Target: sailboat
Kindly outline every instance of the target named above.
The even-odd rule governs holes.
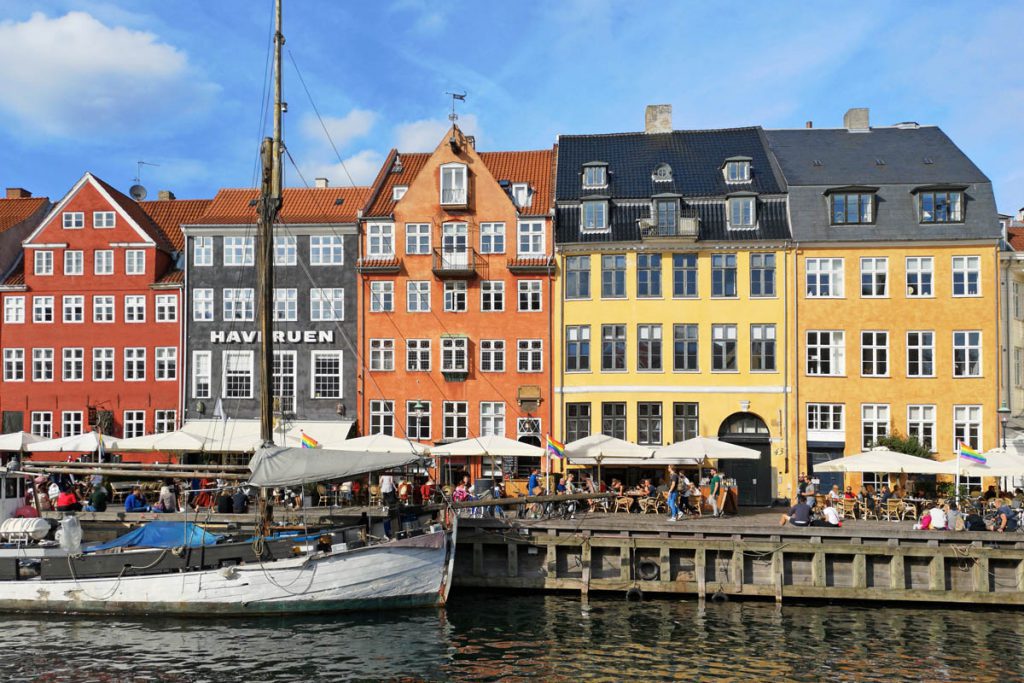
[[[425,517],[414,522],[404,521],[400,531],[390,530],[384,522],[288,536],[270,535],[268,520],[262,519],[255,537],[223,542],[192,524],[151,523],[150,541],[124,540],[99,546],[104,552],[72,551],[38,557],[23,553],[0,555],[0,610],[66,613],[119,613],[205,615],[307,613],[445,605],[449,592],[455,552],[456,516],[448,515],[451,521],[439,523]],[[274,444],[271,360],[273,356],[272,312],[273,274],[273,227],[282,202],[281,76],[282,22],[281,0],[276,1],[274,135],[263,140],[261,151],[263,173],[259,217],[257,273],[262,304],[260,308],[261,447],[251,460],[249,484],[260,489],[259,515],[266,516],[265,495],[266,489],[344,478],[409,465],[421,459],[411,448],[409,453],[284,448]],[[61,520],[66,537],[81,536],[74,517]]]

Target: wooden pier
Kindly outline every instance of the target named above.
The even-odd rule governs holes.
[[[717,595],[774,599],[817,599],[963,603],[1024,607],[1024,533],[915,531],[911,522],[846,521],[841,529],[778,527],[779,513],[756,513],[733,518],[667,522],[660,516],[594,514],[571,520],[460,519],[454,579],[457,586],[527,590],[607,591],[697,595],[709,599]]]

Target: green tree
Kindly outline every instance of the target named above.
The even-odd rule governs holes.
[[[873,447],[885,447],[892,451],[932,459],[933,455],[929,447],[921,443],[916,437],[904,435],[895,431],[874,441]]]

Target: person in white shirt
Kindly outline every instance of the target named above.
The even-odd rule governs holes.
[[[383,503],[390,508],[397,504],[397,498],[396,487],[393,476],[389,474],[385,474],[380,476],[379,483],[380,491]]]
[[[833,506],[831,502],[828,502],[822,511],[822,519],[812,522],[811,526],[824,527],[841,527],[841,520],[837,511]]]
[[[933,530],[947,530],[947,523],[946,512],[937,504],[927,513],[930,517],[930,524],[929,528]]]

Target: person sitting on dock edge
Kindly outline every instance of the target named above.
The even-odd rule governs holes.
[[[145,497],[142,492],[141,487],[135,486],[130,494],[125,498],[124,508],[126,512],[150,512],[150,507],[146,501]]]
[[[787,514],[782,514],[779,526],[784,526],[787,522],[795,526],[809,526],[811,521],[811,508],[807,503],[805,497],[798,496],[796,502]]]

